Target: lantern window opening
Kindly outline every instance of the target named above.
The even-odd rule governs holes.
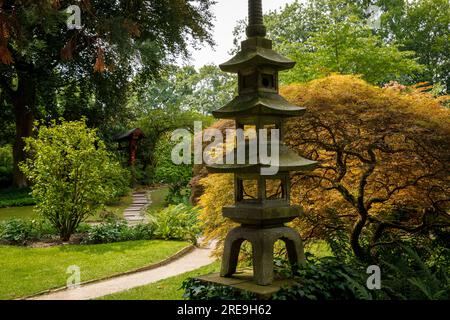
[[[261,84],[263,88],[268,89],[274,90],[276,89],[275,80],[275,76],[272,74],[263,73],[262,75],[261,73]]]
[[[277,178],[275,179],[266,179],[265,184],[265,199],[269,201],[276,200],[287,200],[285,182],[282,178]]]
[[[253,177],[237,177],[236,180],[237,191],[236,194],[236,203],[249,202],[260,202],[260,185],[258,177],[251,178]]]

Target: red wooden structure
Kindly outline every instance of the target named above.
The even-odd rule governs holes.
[[[144,134],[142,130],[139,128],[135,128],[119,136],[115,139],[119,144],[119,149],[128,149],[129,154],[129,158],[128,162],[130,166],[134,166],[136,161],[136,157],[138,148],[138,141],[143,138],[144,138]],[[120,146],[122,142],[128,142],[128,146],[126,147],[121,148]]]

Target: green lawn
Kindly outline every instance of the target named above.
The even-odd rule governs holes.
[[[150,191],[151,204],[148,207],[148,212],[156,212],[164,208],[165,204],[165,199],[167,196],[169,192],[169,188],[167,187],[164,187]]]
[[[75,265],[80,267],[82,282],[105,277],[146,266],[163,260],[190,245],[185,242],[154,240],[156,241],[138,241],[96,245],[80,245],[60,246],[48,248],[28,248],[9,246],[0,246],[0,300],[11,299],[21,297],[49,289],[65,286],[68,276],[65,272],[69,266]]]
[[[37,217],[37,215],[33,210],[34,206],[25,206],[23,207],[18,207],[0,208],[0,221],[8,220],[11,219],[16,218],[26,220],[31,220]]]
[[[127,207],[129,207],[132,203],[133,199],[131,195],[131,194],[121,198],[119,201],[111,203],[105,206],[105,210],[112,213],[116,216],[120,218],[123,218],[123,213]],[[99,222],[103,221],[102,217],[101,216],[101,211],[100,209],[97,213],[87,219],[88,222]]]
[[[38,218],[38,214],[33,210],[34,206],[26,206],[22,207],[16,207],[0,208],[0,221],[8,220],[15,218],[27,220],[30,220]],[[108,211],[112,212],[119,217],[122,217],[125,209],[132,203],[132,195],[121,197],[120,201],[108,204],[105,209]],[[88,222],[96,222],[102,220],[100,216],[100,211],[87,219]]]
[[[131,289],[126,291],[111,295],[106,296],[100,299],[103,300],[182,300],[183,290],[181,289],[181,285],[184,280],[188,278],[207,274],[219,271],[220,265],[218,261],[212,264],[193,271],[159,281],[152,284]]]

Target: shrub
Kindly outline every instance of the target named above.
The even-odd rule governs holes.
[[[397,299],[404,300],[408,299],[417,300],[446,300],[450,299],[450,280],[449,276],[450,264],[450,249],[443,247],[418,248],[405,245],[401,245],[394,248],[388,252],[384,250],[380,264],[384,274],[382,285],[387,297],[391,299]]]
[[[88,231],[87,236],[83,239],[83,243],[90,244],[96,244],[107,243],[120,242],[122,238],[122,233],[125,228],[127,228],[126,222],[122,220],[118,220],[116,221],[112,221],[95,226]]]
[[[16,245],[24,245],[28,241],[36,240],[40,240],[46,238],[57,235],[58,231],[55,229],[49,221],[42,219],[34,220],[30,221],[19,219],[13,219],[0,223],[0,240],[9,244]]]
[[[88,244],[95,244],[119,242],[126,241],[145,240],[149,240],[153,239],[155,227],[153,224],[140,224],[130,228],[124,220],[112,220],[110,221],[93,227],[89,229],[86,236],[81,243]]]
[[[10,188],[0,191],[0,208],[6,207],[27,206],[36,204],[35,200],[30,194],[30,189],[26,188],[23,189]]]
[[[190,241],[195,244],[197,243],[197,238],[201,232],[198,222],[198,209],[184,204],[175,205],[177,206],[172,205],[159,212],[156,217],[156,225],[155,236],[167,240],[185,240]]]
[[[190,300],[252,300],[256,300],[256,298],[253,294],[249,293],[226,286],[210,284],[191,278],[184,280],[182,285],[182,289],[184,289],[184,293],[183,298]]]
[[[30,238],[32,231],[32,227],[31,223],[23,220],[17,219],[12,219],[7,221],[0,224],[0,238],[1,240],[11,244],[23,244]]]
[[[6,187],[10,186],[12,182],[13,162],[12,151],[12,147],[9,145],[4,146],[0,147],[0,188]]]
[[[166,203],[176,205],[181,203],[188,204],[190,193],[187,186],[192,176],[193,166],[184,164],[178,165],[174,164],[171,157],[173,148],[176,144],[176,142],[172,142],[169,135],[165,135],[161,137],[156,146],[154,155],[156,164],[154,172],[154,180],[163,183],[169,183],[169,193],[166,199]]]
[[[63,122],[58,126],[54,121],[49,127],[41,126],[38,131],[36,137],[27,138],[25,150],[32,155],[27,161],[21,164],[21,169],[32,183],[32,195],[37,201],[37,211],[44,217],[50,221],[59,232],[62,241],[68,241],[81,222],[94,213],[103,204],[121,192],[118,187],[123,184],[125,174],[119,163],[111,160],[111,156],[107,151],[104,143],[99,139],[95,130],[87,128],[85,120],[76,122]]]
[[[275,270],[279,277],[293,277],[295,283],[291,286],[282,288],[272,296],[272,300],[297,300],[301,301],[330,300],[448,300],[450,296],[450,287],[448,275],[449,264],[438,261],[425,261],[416,250],[406,246],[400,246],[395,249],[378,264],[381,269],[381,290],[368,290],[366,283],[369,276],[366,272],[368,266],[360,262],[354,258],[345,262],[336,257],[325,257],[319,259],[311,255],[307,255],[308,264],[299,267],[293,272],[286,260],[275,260]],[[253,299],[252,295],[245,292],[218,285],[209,284],[193,279],[187,279],[183,284],[186,299],[195,300],[218,300]],[[448,248],[439,254],[449,255]]]
[[[31,220],[31,229],[30,238],[27,240],[38,240],[49,237],[58,235],[58,231],[48,220],[44,219],[39,219],[35,220]]]
[[[174,205],[183,204],[188,205],[189,203],[190,194],[190,190],[184,183],[176,184],[174,183],[169,185],[169,190],[168,194],[165,199],[165,202],[170,205]]]
[[[345,264],[340,259],[333,257],[327,257],[319,259],[309,256],[309,260],[307,264],[301,267],[296,271],[295,276],[296,284],[290,287],[283,288],[273,296],[273,300],[371,300],[376,298],[377,291],[371,291],[366,287],[367,275],[364,266],[355,261],[351,264]],[[284,267],[283,270],[289,270]]]
[[[146,224],[139,224],[129,229],[131,230],[131,231],[128,237],[128,240],[149,240],[153,239],[156,227],[154,224],[150,223]]]

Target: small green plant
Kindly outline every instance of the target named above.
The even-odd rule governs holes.
[[[251,293],[234,289],[228,286],[224,286],[212,284],[207,284],[201,281],[191,278],[184,280],[182,285],[182,289],[184,289],[184,293],[183,298],[190,300],[252,300],[256,300],[256,297]]]
[[[41,240],[45,238],[49,238],[58,234],[58,232],[52,225],[49,221],[41,219],[33,220],[29,221],[20,219],[12,219],[4,222],[0,223],[0,240],[8,244],[15,245],[24,245],[28,241],[37,240]]]
[[[17,219],[12,219],[7,221],[0,224],[0,240],[4,241],[11,244],[17,244],[21,245],[25,243],[30,237],[32,232],[32,227],[31,223],[23,220]]]
[[[31,156],[27,161],[21,164],[21,169],[32,183],[32,194],[37,202],[36,209],[44,218],[48,219],[59,232],[61,240],[68,241],[79,225],[109,200],[119,195],[126,180],[126,173],[119,163],[113,160],[104,143],[97,135],[96,130],[89,129],[84,120],[75,122],[63,122],[59,125],[54,122],[48,127],[42,125],[38,128],[36,136],[26,139],[26,145],[25,149]]]
[[[126,241],[149,240],[153,239],[154,235],[155,227],[153,224],[140,224],[133,227],[128,226],[125,220],[119,220],[115,219],[89,229],[86,236],[81,243],[85,244],[95,244],[110,243]]]
[[[376,291],[371,291],[366,286],[367,276],[365,267],[356,261],[351,264],[344,263],[339,259],[335,257],[326,257],[318,259],[308,254],[308,263],[294,271],[295,285],[283,288],[273,296],[273,300],[371,300],[376,298]],[[286,261],[281,267],[282,272],[286,273],[288,269]]]
[[[30,194],[31,190],[27,188],[18,189],[16,188],[7,188],[9,189],[4,189],[0,191],[0,208],[7,207],[16,207],[27,206],[36,204],[35,200]]]
[[[122,238],[122,234],[127,227],[126,222],[122,220],[117,220],[115,221],[111,221],[95,226],[89,231],[87,235],[83,240],[83,244],[94,244],[109,243],[120,242]]]
[[[190,241],[195,244],[197,243],[197,238],[201,232],[197,218],[199,210],[191,206],[183,204],[172,205],[159,212],[156,216],[156,223],[157,227],[155,233],[155,237],[167,240],[185,240]]]
[[[12,147],[9,145],[5,145],[7,146],[1,146],[0,149],[0,188],[10,186],[12,181],[13,163],[12,151]]]

